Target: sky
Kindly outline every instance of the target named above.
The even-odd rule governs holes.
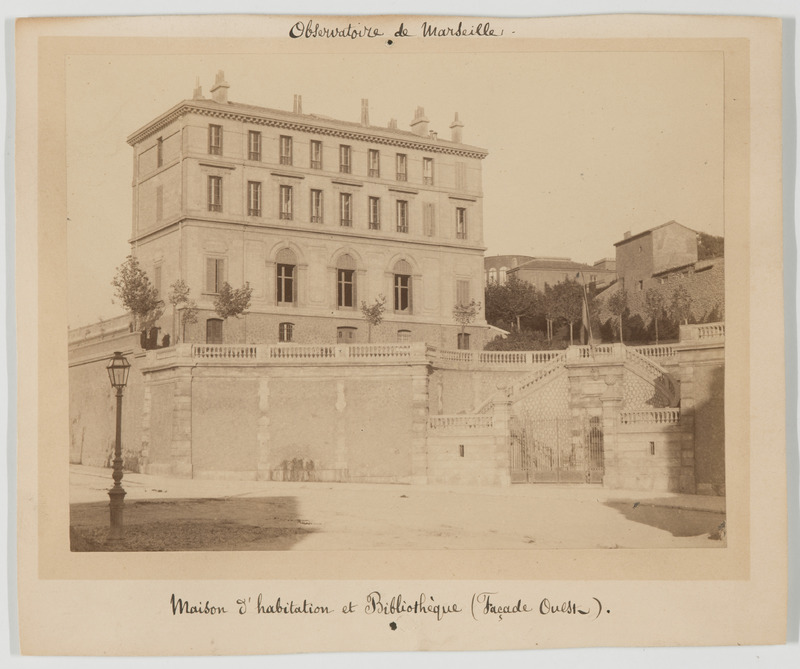
[[[76,327],[122,313],[113,302],[110,280],[130,249],[132,150],[125,137],[180,101],[191,97],[197,76],[207,97],[217,69],[224,69],[231,101],[291,110],[294,94],[302,94],[304,111],[358,122],[361,98],[369,98],[371,124],[384,125],[393,117],[406,129],[418,105],[424,107],[432,129],[449,138],[448,127],[456,110],[464,124],[463,142],[486,148],[490,155],[483,161],[484,239],[488,255],[511,253],[566,257],[588,263],[614,255],[614,245],[628,229],[635,233],[674,219],[697,230],[723,235],[723,62],[716,52],[583,52],[551,51],[534,53],[384,54],[285,54],[77,55],[68,58],[66,87],[67,111],[69,326]]]

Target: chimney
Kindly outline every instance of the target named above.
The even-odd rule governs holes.
[[[214,86],[211,89],[212,98],[216,103],[226,104],[228,101],[228,91],[229,85],[225,80],[223,71],[219,70],[216,75]]]
[[[623,239],[629,239],[631,236],[631,231],[626,231],[623,236]]]
[[[423,107],[417,107],[415,112],[414,119],[410,125],[414,133],[423,137],[428,135],[428,125],[429,121],[425,115]]]
[[[451,131],[451,141],[458,143],[462,143],[462,129],[464,124],[459,120],[458,112],[456,112],[454,120],[449,127],[450,127]]]
[[[297,94],[294,95],[293,112],[296,114],[302,114],[302,96]]]
[[[397,128],[397,120],[393,118],[389,120],[388,124],[388,128],[394,130],[398,129]]]
[[[203,99],[202,88],[200,84],[199,75],[196,79],[196,83],[193,94],[193,99],[198,100]]]
[[[369,126],[369,108],[368,99],[361,99],[361,125],[367,127],[365,126]]]

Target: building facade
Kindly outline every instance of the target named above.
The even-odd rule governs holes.
[[[453,306],[482,298],[483,273],[482,164],[486,150],[462,143],[462,124],[456,113],[449,141],[431,132],[422,107],[417,109],[409,131],[399,129],[393,119],[386,128],[370,125],[368,103],[363,99],[360,123],[341,121],[303,112],[299,95],[291,112],[229,102],[227,82],[219,72],[209,100],[198,87],[192,100],[184,100],[128,137],[134,153],[132,251],[166,301],[171,285],[180,278],[188,285],[199,310],[198,322],[181,325],[181,311],[168,306],[158,326],[175,341],[214,343],[335,343],[418,341],[455,348],[461,327],[453,321]],[[248,315],[223,321],[214,312],[214,300],[225,281],[235,288],[249,284],[253,292]],[[370,304],[383,295],[387,306],[381,326],[368,328],[360,309],[362,301]],[[482,309],[468,331],[474,347],[481,347],[487,329]]]

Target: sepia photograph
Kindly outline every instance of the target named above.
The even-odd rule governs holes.
[[[723,165],[723,61],[720,52],[523,53],[346,55],[194,56],[72,56],[66,61],[71,550],[232,550],[718,547],[725,546],[725,331]]]
[[[157,654],[723,644],[775,641],[781,616],[725,615],[708,628],[696,623],[743,597],[779,608],[786,598],[783,478],[785,474],[780,277],[779,119],[771,102],[779,92],[780,23],[776,20],[638,16],[535,20],[433,16],[195,17],[24,21],[17,30],[34,77],[20,79],[20,96],[36,114],[20,115],[18,176],[21,210],[36,226],[19,226],[18,290],[37,291],[22,313],[20,369],[37,370],[19,385],[29,411],[21,425],[20,583],[32,596],[20,599],[25,645],[36,652]],[[47,635],[37,621],[42,596],[63,586],[63,604],[81,601],[83,626],[113,620],[115,648],[80,633]],[[127,624],[149,639],[142,643],[118,631]]]

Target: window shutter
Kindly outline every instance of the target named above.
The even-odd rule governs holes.
[[[211,258],[207,258],[206,281],[206,292],[216,292],[215,280],[216,276],[216,259]]]

